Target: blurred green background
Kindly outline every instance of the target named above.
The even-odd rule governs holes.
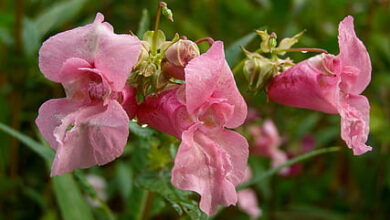
[[[274,120],[285,140],[282,148],[288,152],[298,148],[303,137],[310,136],[315,137],[315,148],[342,146],[342,150],[336,153],[315,157],[303,163],[303,172],[293,177],[274,176],[258,183],[255,187],[264,219],[390,219],[390,4],[390,0],[167,0],[168,5],[174,12],[174,24],[163,18],[160,27],[170,39],[177,32],[193,40],[208,36],[224,41],[227,47],[259,27],[277,33],[279,38],[291,36],[303,30],[307,30],[297,47],[312,47],[323,48],[334,54],[338,54],[337,33],[338,23],[347,15],[354,15],[356,32],[369,51],[373,67],[371,83],[364,93],[371,102],[371,129],[368,144],[374,147],[373,151],[355,158],[339,136],[339,116],[281,106],[268,102],[264,92],[254,94],[243,89],[248,104],[257,110],[263,118],[270,117]],[[97,12],[102,12],[108,22],[114,26],[116,33],[142,33],[148,22],[152,25],[158,1],[146,0],[71,0],[67,1],[37,0],[0,0],[0,121],[41,143],[34,122],[39,106],[48,99],[65,96],[61,86],[44,78],[37,65],[38,51],[42,41],[55,34],[91,22]],[[80,196],[79,187],[83,181],[74,181],[72,177],[50,178],[45,160],[21,142],[0,131],[0,219],[100,219],[99,210],[79,211],[91,209]],[[82,171],[86,175],[91,173],[104,177],[107,183],[106,191],[108,205],[119,219],[140,219],[135,214],[142,199],[151,199],[144,195],[148,188],[138,179],[142,171],[154,169],[150,161],[160,170],[169,170],[172,160],[169,146],[162,150],[158,147],[171,143],[176,146],[178,142],[149,129],[144,130],[134,124],[128,146],[123,156],[106,166]],[[146,205],[149,211],[148,218],[161,219],[179,219],[188,217],[178,215],[180,208],[186,212],[184,205],[167,195],[156,193],[152,202]],[[214,219],[249,219],[235,207],[228,207],[217,215]],[[251,163],[255,177],[268,169],[268,159],[253,157]],[[315,54],[290,54],[296,62]],[[254,51],[259,45],[259,39],[254,39],[246,48]],[[247,83],[237,76],[239,86]],[[195,195],[189,195],[194,201],[199,198]],[[81,201],[77,209],[71,209]],[[173,204],[182,204],[178,209]]]

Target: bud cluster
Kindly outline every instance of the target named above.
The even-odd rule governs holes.
[[[260,44],[260,48],[256,52],[251,52],[245,49],[243,49],[246,56],[247,57],[244,61],[243,65],[243,69],[245,76],[249,83],[249,87],[252,89],[257,90],[264,88],[268,81],[268,80],[289,68],[294,65],[293,61],[289,58],[281,58],[278,56],[283,56],[294,44],[298,42],[299,37],[304,33],[302,31],[291,38],[285,38],[280,41],[278,45],[277,40],[277,36],[274,32],[270,34],[266,31],[261,31],[257,30],[256,33],[260,36],[262,40]]]
[[[193,42],[189,40],[180,39],[177,33],[171,41],[167,41],[164,33],[160,29],[156,33],[153,31],[149,31],[144,34],[142,42],[142,50],[131,81],[138,84],[141,89],[141,91],[145,96],[151,88],[155,92],[160,91],[167,86],[172,78],[176,80],[184,80],[184,69],[190,60],[200,55],[198,46]]]

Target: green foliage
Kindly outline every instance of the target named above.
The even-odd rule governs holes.
[[[53,177],[52,180],[55,194],[59,205],[61,210],[62,218],[65,220],[83,219],[88,220],[92,220],[93,218],[90,208],[86,203],[71,174],[64,174],[66,175]]]
[[[73,18],[78,14],[88,0],[71,0],[69,1],[61,1],[57,2],[50,7],[45,10],[38,16],[33,19],[25,18],[23,25],[24,27],[23,32],[24,53],[28,56],[36,55],[35,54],[39,47],[42,41],[44,36],[50,31],[62,25]]]
[[[20,132],[15,130],[0,122],[0,130],[18,139],[33,151],[39,155],[48,162],[52,161],[54,157],[54,151],[52,150],[48,147],[41,144],[37,142],[31,138],[25,135]]]
[[[204,213],[200,211],[198,206],[198,202],[191,200],[188,198],[192,193],[174,188],[170,183],[170,173],[167,171],[161,171],[158,173],[144,173],[137,179],[137,183],[141,186],[148,190],[148,191],[156,193],[163,197],[172,207],[179,215],[188,214],[193,220],[203,219],[207,219]]]

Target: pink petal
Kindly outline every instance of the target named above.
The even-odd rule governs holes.
[[[199,129],[199,125],[195,125],[183,132],[182,141],[175,159],[175,164],[172,173],[172,184],[176,187],[185,190],[195,191],[201,195],[200,209],[209,215],[214,214],[218,205],[228,206],[237,203],[237,197],[235,187],[244,180],[246,165],[248,154],[248,145],[245,138],[235,132],[224,129],[217,129],[210,131],[205,128]]]
[[[343,66],[348,66],[353,67],[359,70],[358,73],[357,79],[351,82],[351,88],[349,92],[355,94],[359,94],[364,91],[371,79],[371,64],[368,52],[363,44],[356,35],[354,30],[353,17],[348,15],[344,20],[340,22],[339,27],[339,37],[338,35],[339,42],[340,52],[339,56]]]
[[[57,149],[59,143],[54,136],[53,132],[55,128],[61,125],[62,121],[66,116],[79,109],[81,105],[81,103],[71,100],[65,98],[61,99],[53,99],[49,100],[42,104],[39,109],[38,116],[35,122],[40,132],[47,141],[52,148]]]
[[[44,75],[49,79],[56,82],[62,82],[65,80],[61,72],[63,65],[68,59],[73,58],[84,60],[102,72],[110,83],[115,91],[120,91],[124,86],[130,71],[137,61],[141,47],[140,41],[135,37],[126,34],[118,35],[113,33],[112,26],[107,23],[103,23],[104,16],[98,13],[94,23],[63,32],[56,35],[44,42],[39,52],[39,66]]]
[[[176,137],[180,139],[182,132],[190,126],[193,122],[184,105],[179,101],[178,91],[180,91],[180,87],[173,87],[157,95],[155,94],[149,95],[144,102],[140,104],[138,108],[137,115],[139,122],[142,123],[147,124],[156,129],[163,132]]]
[[[262,215],[262,211],[259,207],[257,197],[255,191],[254,191],[251,189],[242,189],[244,190],[240,190],[237,194],[238,198],[238,207],[246,213],[253,219],[256,219]]]
[[[363,96],[359,95],[345,94],[341,94],[341,99],[339,107],[341,118],[341,135],[342,139],[346,142],[348,147],[352,149],[355,155],[360,155],[367,152],[372,150],[372,147],[365,145],[368,137],[369,129],[369,111],[370,107],[367,98]]]
[[[339,80],[337,76],[330,75],[325,73],[324,70],[319,68],[322,66],[326,55],[317,55],[317,56],[301,62],[292,67],[286,71],[274,77],[268,86],[268,94],[269,98],[277,103],[295,107],[311,109],[333,114],[337,112],[335,101],[337,97],[335,93]]]
[[[92,67],[90,63],[83,59],[77,58],[69,58],[64,62],[58,76],[61,80],[61,82],[66,83],[74,80],[85,74],[86,71],[82,69],[85,68],[90,68]]]
[[[129,118],[119,103],[115,101],[110,101],[107,106],[99,105],[95,105],[84,107],[68,115],[62,119],[62,124],[54,129],[54,135],[59,143],[52,168],[51,176],[61,175],[65,173],[70,172],[75,169],[86,168],[96,165],[103,165],[113,160],[117,157],[121,155],[126,144],[128,135],[128,124]]]
[[[189,114],[192,114],[210,98],[210,97],[226,99],[226,102],[234,106],[234,112],[230,120],[226,124],[225,126],[231,128],[237,127],[243,123],[246,117],[247,111],[247,107],[245,102],[238,90],[234,80],[233,75],[225,59],[222,41],[216,41],[208,51],[200,56],[193,59],[189,62],[185,69],[186,89],[186,103]]]

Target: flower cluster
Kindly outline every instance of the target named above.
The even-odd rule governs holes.
[[[231,70],[225,59],[224,48],[222,41],[210,42],[211,46],[205,53],[200,53],[196,42],[176,37],[171,41],[166,41],[162,31],[146,32],[143,41],[130,34],[115,34],[111,25],[104,21],[103,15],[98,13],[93,23],[57,34],[44,42],[39,52],[39,67],[44,76],[50,80],[62,84],[67,97],[46,101],[40,108],[36,123],[42,135],[56,152],[51,171],[52,176],[61,175],[76,169],[106,164],[121,155],[127,142],[129,120],[136,117],[139,123],[145,124],[181,140],[171,173],[171,182],[177,188],[196,192],[201,196],[200,209],[209,215],[216,213],[218,205],[229,206],[237,203],[254,218],[260,215],[255,193],[248,189],[237,192],[236,187],[250,178],[247,162],[249,152],[247,138],[232,130],[242,125],[247,117],[247,105],[238,89]],[[367,99],[360,94],[367,86],[370,80],[371,66],[368,54],[363,44],[355,35],[352,17],[348,17],[340,23],[339,34],[340,54],[336,56],[324,53],[294,65],[289,58],[272,60],[250,52],[251,62],[245,62],[244,68],[257,88],[268,82],[268,94],[270,99],[282,104],[303,108],[307,108],[333,114],[337,113],[341,115],[342,138],[357,156],[372,149],[365,145],[368,135],[369,105]],[[272,158],[273,166],[281,165],[289,159],[279,148],[281,140],[275,126],[270,119],[261,127],[253,127],[249,132],[255,137],[253,152]],[[300,34],[276,47],[276,35],[269,38],[267,32],[259,32],[262,37],[275,43],[262,45],[262,51],[280,50],[282,54],[296,42]],[[137,101],[137,91],[143,99]],[[268,62],[265,70],[262,62]],[[287,167],[280,174],[288,172]]]
[[[157,129],[174,136],[182,140],[177,153],[172,173],[172,184],[178,188],[198,192],[202,197],[200,203],[201,209],[209,215],[215,213],[217,204],[228,206],[237,203],[236,186],[244,180],[248,150],[248,144],[245,138],[235,132],[224,128],[234,128],[240,126],[245,120],[247,113],[247,108],[244,100],[237,88],[232,73],[225,60],[222,42],[215,42],[207,52],[191,60],[185,67],[185,84],[178,86],[172,86],[162,93],[148,97],[139,107],[137,116],[140,122],[148,124]]]

